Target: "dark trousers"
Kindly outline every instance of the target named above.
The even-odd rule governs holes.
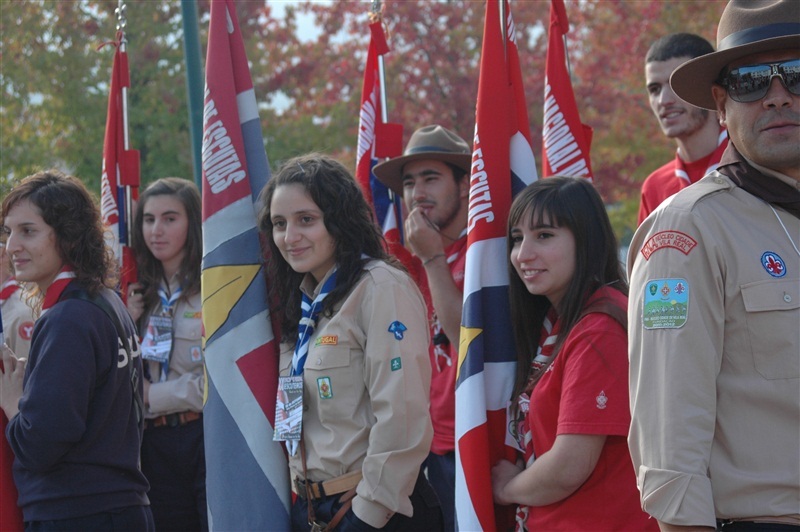
[[[76,518],[44,521],[31,521],[25,523],[25,532],[69,532],[82,531],[115,532],[154,532],[155,528],[152,515],[149,506],[132,506],[113,512],[105,512]]]
[[[430,483],[437,495],[441,504],[445,532],[455,532],[455,452],[450,452],[444,455],[440,455],[433,453],[429,453],[428,457],[423,465],[427,470],[427,476]]]
[[[176,427],[165,426],[145,429],[141,452],[142,471],[150,483],[149,498],[157,532],[190,531],[208,531],[208,520],[205,483],[206,477],[203,431],[203,420],[199,419]]]
[[[413,508],[413,516],[411,517],[396,513],[381,530],[394,532],[405,531],[413,532],[424,531],[441,531],[443,526],[441,512],[438,499],[435,493],[426,479],[424,474],[420,473],[410,498]],[[313,501],[314,509],[317,522],[329,523],[342,505],[339,501],[342,494],[337,494]],[[307,500],[298,496],[291,509],[292,531],[309,531]],[[336,532],[358,532],[379,530],[360,520],[350,508],[336,528]]]

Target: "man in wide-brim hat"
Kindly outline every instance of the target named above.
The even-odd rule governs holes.
[[[643,507],[667,530],[680,526],[724,530],[797,530],[800,525],[800,281],[800,3],[796,0],[732,0],[723,11],[717,34],[717,51],[687,62],[673,72],[670,82],[675,94],[695,106],[718,110],[731,138],[718,169],[666,201],[640,226],[631,244],[628,260],[630,279],[629,332],[632,423],[629,441]]]
[[[411,266],[413,276],[417,279],[428,304],[432,341],[430,347],[432,374],[430,398],[434,436],[431,452],[426,463],[429,479],[440,499],[445,522],[445,531],[455,530],[455,386],[466,258],[469,182],[472,155],[471,148],[460,136],[440,125],[429,125],[416,130],[410,138],[403,155],[375,166],[373,171],[377,178],[403,199],[408,214],[404,226],[407,246],[418,259]]]

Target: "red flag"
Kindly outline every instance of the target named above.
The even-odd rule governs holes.
[[[402,125],[382,122],[383,103],[381,97],[381,79],[379,69],[379,58],[389,52],[381,22],[375,22],[370,25],[371,36],[365,68],[360,109],[357,157],[356,178],[366,199],[373,207],[377,222],[383,224],[387,222],[397,229],[400,212],[400,198],[393,197],[389,189],[374,176],[372,169],[378,162],[379,158],[394,157],[402,154]],[[387,238],[393,238],[396,242],[401,240],[397,231],[386,233]]]
[[[256,198],[270,176],[256,100],[243,41],[233,0],[213,0],[211,8],[206,67],[206,84],[203,124],[202,175],[203,262],[202,273],[204,352],[207,375],[207,398],[204,408],[205,447],[207,470],[207,495],[210,528],[218,530],[288,530],[290,498],[288,467],[283,445],[272,440],[278,379],[278,352],[269,314],[262,250],[256,220]]]
[[[118,32],[117,39],[113,44],[116,48],[112,69],[104,144],[101,183],[101,212],[103,220],[113,235],[113,241],[109,242],[120,265],[120,293],[124,299],[128,294],[127,286],[137,280],[135,257],[128,238],[129,230],[133,215],[131,211],[133,202],[137,197],[140,181],[139,152],[126,146],[127,129],[126,108],[127,90],[130,86],[129,68],[123,32]]]
[[[581,122],[566,62],[564,37],[570,29],[563,0],[552,0],[551,4],[549,38],[546,65],[544,117],[543,131],[542,172],[544,177],[555,175],[579,176],[593,180],[590,159],[590,149],[592,137],[592,129]]]
[[[506,246],[506,222],[513,195],[537,178],[515,37],[515,28],[506,0],[501,0],[506,15],[502,25],[499,1],[487,0],[481,60],[469,200],[468,241],[456,392],[456,516],[459,530],[505,530],[513,526],[513,507],[500,507],[493,504],[490,468],[501,458],[515,459],[514,442],[507,438],[506,406],[511,396],[515,376],[516,358],[509,312]]]

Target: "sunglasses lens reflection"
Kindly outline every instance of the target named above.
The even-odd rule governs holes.
[[[792,60],[780,63],[743,66],[733,70],[728,75],[724,83],[730,96],[736,101],[746,103],[757,101],[765,97],[769,89],[773,77],[778,77],[789,92],[795,95],[800,95],[800,60]]]

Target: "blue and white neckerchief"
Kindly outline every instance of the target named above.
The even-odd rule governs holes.
[[[161,315],[173,319],[174,309],[175,305],[182,293],[182,287],[179,285],[176,290],[168,294],[167,291],[168,287],[160,285],[157,291],[161,302]],[[160,363],[160,375],[159,382],[163,382],[167,380],[169,368],[169,361]],[[174,339],[174,319],[172,330]]]
[[[290,376],[302,375],[309,350],[309,341],[314,332],[319,314],[322,308],[322,304],[325,298],[336,286],[337,271],[335,268],[322,287],[319,293],[313,301],[304,293],[302,294],[301,311],[301,317],[298,327],[298,337],[293,355]]]

